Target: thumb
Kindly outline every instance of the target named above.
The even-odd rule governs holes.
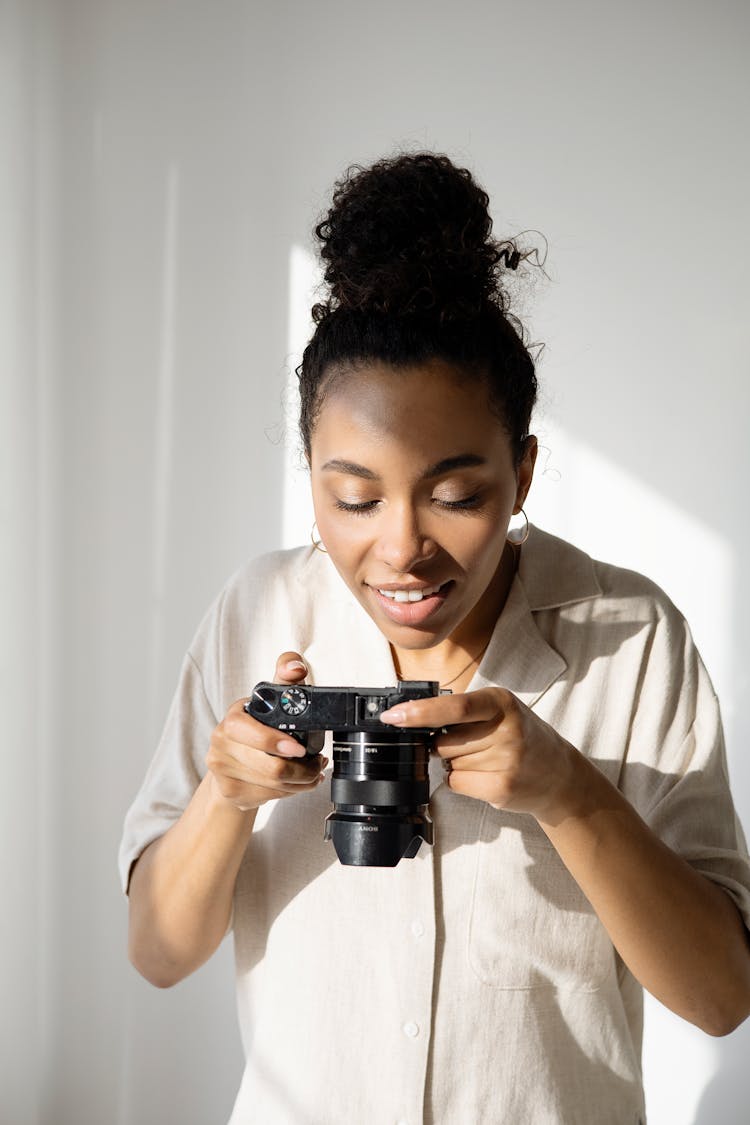
[[[308,669],[301,655],[294,651],[288,651],[281,654],[277,660],[274,675],[274,681],[278,683],[298,683],[303,682],[308,673]]]

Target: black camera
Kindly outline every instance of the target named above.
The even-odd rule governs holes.
[[[395,867],[402,858],[414,858],[422,841],[433,844],[433,826],[427,810],[429,795],[429,755],[434,746],[435,730],[423,728],[393,728],[382,723],[379,715],[400,703],[441,695],[439,683],[431,681],[401,681],[394,687],[374,688],[285,685],[266,682],[258,683],[243,710],[258,720],[296,738],[312,754],[319,752],[325,730],[333,731],[333,769],[330,795],[334,808],[325,821],[325,839],[331,840],[342,865]]]

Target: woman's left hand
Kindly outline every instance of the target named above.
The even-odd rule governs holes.
[[[554,821],[561,816],[572,788],[577,753],[572,746],[509,691],[496,687],[487,687],[472,692],[443,696],[399,704],[381,716],[384,722],[401,727],[449,728],[435,739],[437,752],[447,765],[447,784],[455,792],[487,802],[496,808],[529,813],[540,819]]]
[[[477,691],[398,704],[387,713],[389,724],[406,727],[448,728],[448,733],[437,735],[437,753],[451,765],[446,781],[453,791],[486,801],[494,807],[533,814],[598,916],[624,963],[649,992],[679,1015],[714,1035],[725,1035],[750,1013],[750,963],[746,931],[737,907],[727,893],[663,844],[598,768],[506,689],[487,687]]]

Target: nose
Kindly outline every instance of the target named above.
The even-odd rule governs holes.
[[[419,513],[412,504],[391,504],[381,517],[377,549],[379,560],[386,563],[391,569],[400,574],[407,574],[418,566],[434,557],[438,549],[438,545],[421,525]]]

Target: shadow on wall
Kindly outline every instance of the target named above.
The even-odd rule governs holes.
[[[747,1125],[749,1113],[750,1078],[748,1074],[748,1061],[750,1057],[750,1022],[746,1021],[742,1027],[722,1042],[720,1067],[707,1085],[700,1100],[692,1125]]]

